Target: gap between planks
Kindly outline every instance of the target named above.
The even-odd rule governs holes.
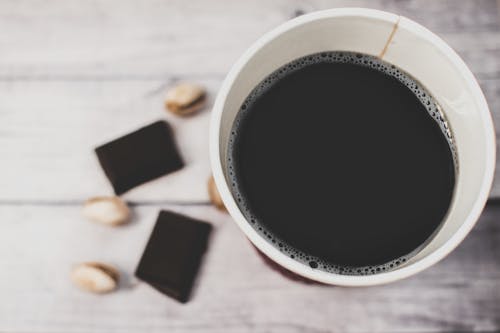
[[[82,206],[85,200],[20,200],[0,200],[0,206],[59,206],[63,207],[74,206]],[[144,201],[130,200],[132,201],[125,200],[127,204],[133,207],[146,206],[157,206],[161,205],[182,206],[209,206],[213,204],[209,201],[183,201],[165,200],[167,201],[157,200]]]
[[[63,207],[74,206],[81,206],[86,200],[66,200],[68,201],[60,200],[0,200],[0,207],[3,206],[59,206]],[[141,201],[133,200],[130,201],[126,200],[127,204],[133,207],[166,205],[177,206],[209,206],[213,204],[209,201],[202,200],[198,201],[176,201],[168,200],[164,201],[158,200]],[[500,197],[492,197],[487,200],[485,207],[490,206],[500,206]]]
[[[185,79],[216,80],[220,80],[224,79],[227,73],[211,73],[183,75],[174,73],[160,73],[156,75],[129,74],[95,75],[76,74],[56,75],[0,75],[0,82],[105,82],[138,81],[166,81],[170,83]]]

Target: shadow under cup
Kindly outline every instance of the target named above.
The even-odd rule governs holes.
[[[268,258],[289,271],[312,280],[330,284],[352,286],[371,285],[394,281],[414,274],[434,264],[455,248],[475,224],[487,199],[493,177],[495,161],[495,136],[490,114],[484,97],[473,75],[456,53],[444,42],[425,28],[406,18],[385,12],[365,9],[346,8],[323,11],[305,15],[284,24],[265,35],[249,48],[234,66],[222,85],[213,110],[210,134],[210,155],[215,181],[226,206],[238,225],[256,247]],[[357,52],[375,56],[398,67],[409,74],[430,92],[446,116],[454,137],[459,169],[456,176],[455,193],[449,211],[441,228],[431,241],[406,263],[391,271],[366,276],[344,275],[317,270],[292,259],[280,251],[258,234],[245,219],[234,199],[228,186],[226,167],[229,137],[233,122],[243,102],[255,86],[268,75],[281,66],[303,56],[326,51],[344,51]]]

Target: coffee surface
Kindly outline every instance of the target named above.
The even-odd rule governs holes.
[[[314,55],[299,59],[277,70],[257,86],[244,103],[233,125],[229,148],[228,166],[232,190],[242,211],[253,227],[279,249],[293,258],[309,264],[313,268],[349,274],[369,274],[391,269],[407,260],[426,243],[439,228],[450,206],[455,183],[454,149],[451,133],[444,117],[430,95],[418,83],[396,67],[369,56],[347,53],[333,52]]]

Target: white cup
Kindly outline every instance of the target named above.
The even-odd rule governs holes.
[[[386,283],[404,278],[417,273],[441,260],[461,242],[477,221],[488,197],[495,169],[495,134],[489,110],[479,85],[471,72],[461,59],[444,41],[422,26],[404,17],[381,11],[356,8],[340,8],[311,13],[286,22],[257,40],[241,57],[232,68],[221,87],[212,112],[210,135],[210,158],[215,181],[225,205],[237,224],[253,244],[268,257],[282,267],[306,278],[327,284],[347,286],[364,286]],[[376,56],[404,70],[416,79],[431,93],[443,110],[453,133],[458,156],[458,172],[454,197],[442,227],[426,246],[404,264],[391,271],[362,276],[336,274],[314,269],[285,255],[258,234],[250,225],[241,212],[229,188],[226,170],[226,160],[229,136],[234,119],[243,101],[254,87],[269,74],[281,66],[297,58],[322,51],[351,51]]]

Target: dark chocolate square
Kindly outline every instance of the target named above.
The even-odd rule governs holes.
[[[136,186],[182,168],[184,164],[175,144],[170,126],[164,121],[157,121],[138,130],[103,145],[95,149],[99,161],[114,190],[117,195],[121,194]]]
[[[184,303],[188,300],[203,255],[206,249],[211,228],[211,224],[168,211],[161,211],[155,225],[135,273],[138,278],[149,284],[161,292],[170,296]]]

